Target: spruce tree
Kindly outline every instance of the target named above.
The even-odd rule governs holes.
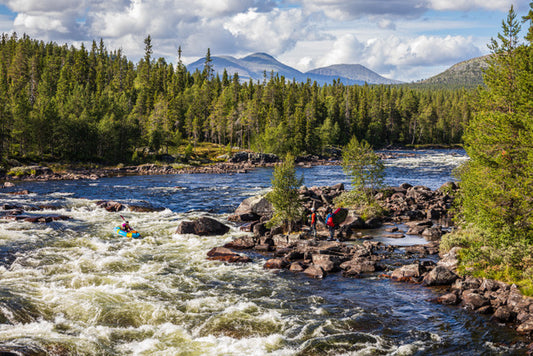
[[[302,217],[302,208],[299,196],[299,188],[302,184],[303,180],[303,176],[297,179],[294,163],[294,158],[291,154],[287,154],[283,162],[274,168],[272,182],[272,191],[267,194],[266,198],[273,206],[274,210],[274,214],[270,222],[270,226],[278,226],[283,225],[287,227],[289,233],[291,232],[295,223]]]
[[[512,6],[502,26],[502,33],[489,44],[492,55],[484,77],[487,88],[481,93],[478,109],[466,130],[464,138],[466,151],[471,159],[460,169],[460,184],[461,190],[460,209],[463,226],[474,227],[479,233],[468,242],[471,246],[470,252],[464,254],[464,263],[479,267],[490,266],[493,274],[500,269],[508,272],[495,278],[513,279],[509,270],[526,270],[533,267],[529,255],[533,246],[533,145],[533,111],[531,105],[531,83],[523,78],[530,78],[533,71],[532,61],[533,49],[531,45],[519,45],[517,36],[521,29]]]

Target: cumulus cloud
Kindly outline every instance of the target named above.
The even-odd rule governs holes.
[[[14,13],[0,18],[1,30],[28,34],[34,38],[78,45],[102,38],[109,49],[122,49],[127,57],[136,62],[144,53],[144,37],[151,35],[155,57],[163,56],[171,61],[175,60],[177,48],[180,44],[185,58],[196,59],[204,55],[209,47],[212,55],[243,55],[260,51],[284,58],[288,63],[304,70],[319,66],[341,63],[360,63],[382,74],[403,74],[395,78],[402,79],[416,67],[423,68],[448,64],[482,54],[477,46],[480,40],[466,36],[434,36],[436,19],[432,13],[443,11],[497,10],[503,12],[502,19],[510,5],[509,0],[257,0],[6,0],[0,1]],[[423,27],[411,20],[427,14],[432,27]],[[456,34],[465,26],[456,20],[454,30]],[[517,6],[527,6],[528,0],[517,0]],[[451,21],[441,21],[449,28]],[[494,34],[500,29],[498,20]],[[363,25],[365,33],[359,32]]]
[[[291,47],[298,38],[306,38],[306,34],[308,30],[305,24],[303,13],[300,9],[293,9],[282,11],[279,9],[275,9],[268,13],[260,13],[255,9],[249,9],[248,12],[237,14],[224,24],[224,29],[228,30],[231,34],[240,39],[244,40],[248,48],[262,48],[266,51],[275,54],[281,53]]]

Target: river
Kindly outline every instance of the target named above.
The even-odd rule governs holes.
[[[272,169],[262,168],[239,174],[193,174],[105,178],[93,180],[18,183],[16,187],[0,190],[0,200],[5,204],[48,207],[43,213],[68,215],[70,220],[45,224],[0,220],[0,349],[18,350],[25,354],[78,355],[465,355],[526,355],[523,340],[510,328],[457,307],[444,306],[432,302],[439,292],[419,285],[399,283],[376,276],[352,280],[335,274],[316,280],[286,271],[266,270],[262,267],[266,256],[248,252],[255,262],[248,264],[228,264],[206,260],[206,252],[243,234],[235,225],[225,236],[209,237],[176,234],[175,229],[181,220],[207,215],[223,221],[246,197],[266,192],[271,184]],[[452,170],[467,159],[463,150],[433,150],[412,152],[396,151],[397,158],[386,160],[386,184],[397,185],[406,182],[435,189],[452,178]],[[130,240],[114,236],[113,227],[121,223],[120,215],[97,207],[97,200],[115,200],[125,203],[146,203],[166,209],[158,212],[141,213],[121,212],[143,235],[144,239]],[[337,165],[297,169],[308,187],[350,182]],[[28,189],[30,195],[14,196],[7,192]],[[415,238],[411,243],[425,243]]]

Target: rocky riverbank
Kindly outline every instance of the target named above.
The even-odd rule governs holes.
[[[337,241],[325,241],[328,234],[324,225],[318,224],[318,238],[312,238],[309,228],[302,220],[299,224],[299,232],[287,234],[280,229],[269,229],[266,224],[272,213],[272,207],[264,197],[259,196],[245,199],[229,219],[251,234],[236,239],[223,246],[210,250],[207,257],[228,262],[252,262],[242,251],[252,250],[265,256],[264,269],[283,269],[304,274],[312,278],[327,278],[328,274],[339,273],[348,278],[381,277],[397,282],[418,283],[435,289],[442,295],[434,300],[438,303],[459,306],[468,311],[488,315],[495,322],[509,325],[522,334],[533,335],[533,299],[522,295],[516,286],[491,280],[460,276],[457,272],[459,248],[455,248],[444,255],[439,255],[440,238],[451,225],[450,208],[458,188],[454,183],[448,183],[434,191],[426,187],[405,184],[378,193],[377,198],[390,213],[386,218],[364,220],[352,211],[336,231]],[[340,184],[332,187],[301,187],[300,196],[307,211],[314,206],[321,215],[329,207],[333,207],[333,199],[345,189]],[[425,238],[427,243],[403,247],[376,241],[364,232],[368,229],[380,228],[382,237],[401,239],[409,235],[417,235]]]
[[[49,167],[41,165],[21,165],[13,167],[7,171],[0,170],[0,181],[8,182],[21,181],[77,180],[84,179],[94,180],[105,177],[111,177],[133,175],[191,174],[196,173],[214,174],[233,173],[245,173],[250,169],[261,167],[270,167],[281,161],[276,155],[241,151],[234,154],[230,157],[226,157],[226,161],[216,162],[207,160],[195,162],[194,164],[148,164],[102,168],[68,168],[54,171]],[[311,155],[297,157],[296,164],[304,167],[316,165],[333,165],[338,164],[338,159]]]
[[[196,173],[213,174],[236,173],[245,173],[251,169],[261,167],[271,167],[280,162],[280,158],[273,154],[239,151],[230,156],[222,157],[223,161],[202,160],[180,164],[175,163],[169,164],[156,164],[150,163],[146,164],[100,168],[86,168],[76,167],[54,170],[47,166],[35,164],[25,165],[18,163],[7,171],[0,168],[0,182],[33,181],[66,180],[79,180],[84,179],[95,180],[100,178],[133,175],[190,174]],[[326,156],[308,155],[296,157],[295,162],[297,166],[308,167],[316,165],[338,165],[340,161],[341,151],[333,150]],[[399,154],[387,153],[379,153],[383,159],[399,158]],[[411,153],[404,153],[400,156],[411,156]]]

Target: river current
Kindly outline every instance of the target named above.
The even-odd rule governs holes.
[[[4,204],[48,207],[40,213],[69,215],[69,220],[44,224],[0,220],[0,350],[18,350],[23,354],[84,355],[490,355],[525,354],[522,341],[510,328],[457,307],[443,306],[433,302],[439,291],[417,285],[395,282],[377,275],[359,279],[345,278],[336,274],[317,280],[287,271],[264,270],[262,266],[267,256],[246,252],[254,261],[248,264],[228,264],[206,260],[206,252],[243,234],[235,224],[225,236],[209,237],[175,234],[181,220],[207,215],[224,222],[245,197],[268,192],[273,169],[261,168],[238,174],[193,174],[105,178],[93,180],[17,183],[16,187],[0,190],[0,201]],[[409,152],[396,151],[397,157],[386,160],[386,184],[397,185],[406,182],[435,189],[452,178],[452,170],[467,159],[463,150],[433,150]],[[342,182],[349,186],[349,180],[337,165],[297,169],[307,186],[331,185]],[[166,209],[158,212],[131,212],[111,213],[97,206],[97,200],[114,200],[128,204],[148,204]],[[144,239],[132,240],[115,236],[112,229],[121,223],[120,213],[143,234]],[[29,189],[30,195],[14,196],[8,192]],[[423,239],[411,238],[409,243],[425,243]]]

